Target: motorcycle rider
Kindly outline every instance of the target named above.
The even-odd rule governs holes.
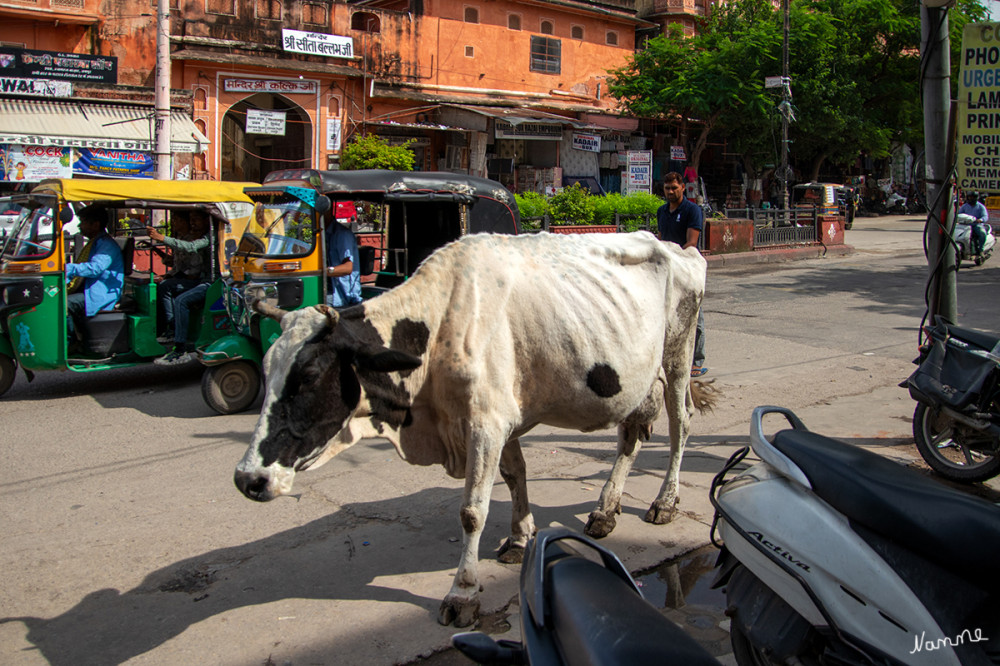
[[[975,257],[982,253],[986,239],[986,231],[984,226],[987,222],[989,214],[987,209],[983,203],[979,200],[979,194],[974,191],[966,192],[965,198],[965,202],[959,209],[958,213],[969,215],[975,219],[971,226],[971,255]]]

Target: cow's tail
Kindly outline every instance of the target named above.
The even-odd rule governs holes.
[[[721,391],[713,386],[715,379],[708,381],[694,380],[690,381],[689,387],[690,397],[695,408],[701,413],[713,410]]]

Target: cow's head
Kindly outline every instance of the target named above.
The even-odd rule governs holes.
[[[361,339],[353,332],[349,321],[342,323],[336,311],[323,305],[293,312],[285,312],[259,303],[257,310],[281,321],[282,333],[264,357],[264,366],[267,388],[264,404],[249,447],[235,471],[235,484],[250,500],[267,501],[290,491],[295,472],[332,457],[337,440],[350,438],[338,437],[362,400],[363,392],[358,376],[359,369],[369,374],[413,370],[422,363],[418,357]],[[350,444],[352,440],[341,442],[340,448]]]

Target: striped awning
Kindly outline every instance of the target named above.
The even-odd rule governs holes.
[[[0,144],[12,144],[97,149],[128,150],[153,152],[155,144],[154,123],[154,110],[151,106],[128,105],[107,105],[64,100],[58,101],[19,99],[0,99]],[[171,110],[171,153],[202,153],[211,142],[199,130],[191,118],[182,111]]]

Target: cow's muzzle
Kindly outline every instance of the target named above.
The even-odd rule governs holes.
[[[238,489],[248,498],[255,501],[265,502],[273,499],[279,495],[272,491],[272,484],[269,476],[265,474],[246,472],[236,470],[234,477],[234,482]]]

